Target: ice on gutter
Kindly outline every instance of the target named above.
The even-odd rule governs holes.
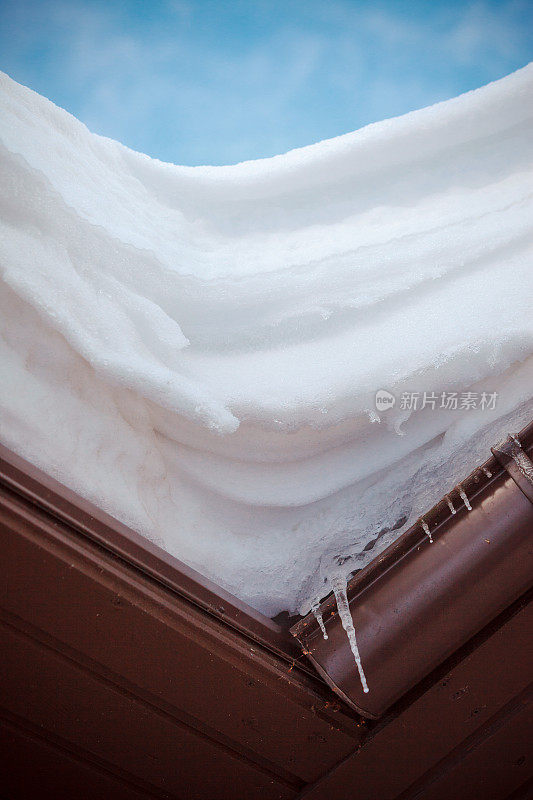
[[[352,578],[346,590],[341,580],[332,595],[325,599],[318,610],[325,617],[329,638],[326,643],[318,633],[312,617],[301,619],[291,630],[316,668],[340,696],[365,716],[376,718],[491,621],[530,590],[533,572],[533,552],[530,545],[533,521],[533,422],[520,433],[491,449],[495,457],[463,479],[453,492],[463,490],[472,509],[463,506],[452,513],[445,497],[424,515],[432,529],[436,546],[431,546],[418,523],[407,531],[379,557]],[[371,688],[367,694],[362,683],[361,659]],[[350,650],[357,655],[357,671],[348,657]],[[359,647],[352,648],[353,634],[356,629]],[[349,630],[350,642],[346,642],[341,632]]]
[[[460,497],[463,501],[464,504],[468,511],[472,511],[472,507],[466,494],[462,486],[458,487]]]

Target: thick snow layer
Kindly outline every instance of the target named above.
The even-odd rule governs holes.
[[[1,74],[0,81],[0,257],[1,439],[5,444],[267,614],[308,608],[329,590],[334,575],[356,570],[410,524],[488,454],[488,446],[510,429],[518,429],[533,414],[533,297],[531,253],[533,70],[531,65],[505,79],[444,103],[274,158],[226,167],[187,168],[158,162],[90,132],[68,113]],[[494,409],[401,408],[401,394],[414,391],[498,393]],[[377,417],[374,398],[380,388],[395,393],[397,404]]]

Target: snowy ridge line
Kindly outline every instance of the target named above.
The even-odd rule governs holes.
[[[271,159],[225,167],[190,168],[164,164],[89,132],[82,122],[0,74],[0,359],[8,379],[0,389],[0,440],[14,450],[264,613],[307,611],[328,590],[342,563],[343,578],[363,565],[418,518],[477,461],[495,433],[527,420],[531,406],[533,363],[533,277],[531,258],[533,70],[531,65],[495,83],[445,103]],[[403,408],[403,393],[486,392],[498,397],[491,409]],[[381,388],[393,394],[395,405],[378,414],[374,399]]]

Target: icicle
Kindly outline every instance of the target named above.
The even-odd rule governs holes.
[[[317,600],[311,605],[311,610],[313,614],[319,625],[323,635],[323,637],[326,641],[328,639],[328,635],[326,631],[322,616],[319,610],[319,604]]]
[[[452,514],[454,515],[456,514],[456,510],[451,500],[448,496],[446,496],[446,500],[449,508]]]
[[[422,527],[425,533],[429,539],[430,543],[433,543],[433,541],[431,533],[428,525],[425,520],[422,519],[421,522]]]
[[[332,581],[332,587],[336,598],[338,611],[342,625],[347,634],[349,642],[359,673],[364,693],[369,691],[362,665],[360,654],[358,649],[353,621],[349,607],[346,590],[347,588],[346,579],[340,576],[336,576]]]
[[[467,496],[465,492],[461,486],[458,487],[460,496],[463,501],[466,508],[470,511],[472,510],[472,507]]]
[[[483,473],[485,474],[487,478],[491,478],[492,476],[492,474],[489,469],[483,466],[482,469]]]

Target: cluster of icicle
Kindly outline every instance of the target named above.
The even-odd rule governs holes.
[[[460,484],[457,488],[458,493],[467,511],[472,511],[472,507],[469,499],[463,487]],[[430,528],[426,520],[421,518],[420,523],[424,532],[432,544],[434,540]],[[445,499],[448,507],[452,515],[456,515],[457,511],[452,500],[449,495],[445,495]],[[487,478],[492,477],[492,474],[487,468],[483,467],[482,469]]]
[[[355,630],[347,596],[347,579],[339,573],[331,579],[331,585],[336,601],[337,609],[343,628],[346,632],[351,650],[360,676],[362,687],[365,693],[369,692],[368,686],[357,642]],[[320,608],[319,600],[315,600],[311,606],[311,610],[320,628],[324,639],[328,640],[328,636]],[[520,469],[527,469],[530,473],[530,464],[528,459],[524,457],[522,451],[519,450],[511,454]],[[472,511],[472,505],[462,486],[458,485],[457,489],[467,511]],[[420,523],[425,534],[429,540],[432,545],[434,540],[428,524],[425,520],[421,518]],[[457,511],[450,497],[445,495],[450,514],[455,515]],[[492,478],[492,473],[485,467],[481,467],[482,471],[487,478]],[[513,435],[514,440],[520,448],[520,441]]]

